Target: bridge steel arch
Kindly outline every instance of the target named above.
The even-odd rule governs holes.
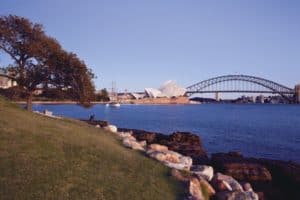
[[[254,93],[268,93],[279,94],[284,97],[290,99],[290,95],[291,96],[295,94],[295,90],[281,84],[262,78],[253,76],[243,75],[227,75],[223,76],[220,76],[208,79],[197,83],[188,87],[187,86],[187,90],[186,95],[191,95],[197,93],[202,93],[223,92],[235,92]],[[261,86],[266,89],[265,91],[247,90],[214,90],[206,91],[205,89],[213,85],[224,82],[228,82],[229,81],[240,81],[252,83]]]

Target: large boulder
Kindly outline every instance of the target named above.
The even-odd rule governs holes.
[[[217,193],[216,198],[218,200],[257,200],[259,199],[257,194],[255,192],[251,191],[247,192],[241,191],[234,191],[230,192],[226,191],[221,192]]]
[[[157,140],[158,135],[162,136],[160,137],[166,136],[166,137],[168,136],[158,133],[145,131],[143,130],[133,129],[119,128],[119,131],[126,132],[132,132],[134,137],[138,140],[143,141],[147,141],[148,144],[155,144]]]
[[[270,171],[272,175],[274,178],[282,181],[283,180],[289,182],[294,185],[298,187],[300,187],[300,164],[298,163],[293,162],[289,161],[271,160],[269,159],[257,159],[257,162],[267,167]]]
[[[157,160],[161,162],[164,162],[166,159],[166,154],[162,152],[154,151],[147,151],[147,153],[149,156],[150,157]]]
[[[174,168],[180,170],[189,170],[192,165],[193,160],[189,157],[184,156],[176,152],[172,151],[159,151],[149,150],[146,152],[149,156],[149,157],[153,158],[161,162],[167,166],[171,168]]]
[[[212,154],[212,164],[219,170],[225,174],[229,175],[236,179],[240,181],[271,181],[272,179],[271,173],[269,171],[265,166],[259,163],[254,159],[250,159],[244,158],[241,154],[235,153],[215,153],[217,154]]]
[[[205,198],[202,192],[200,183],[198,179],[196,178],[192,178],[189,183],[189,194],[191,195],[191,199],[196,200],[205,200]]]
[[[189,183],[189,193],[191,198],[189,199],[200,200],[209,200],[211,196],[215,195],[215,191],[213,187],[204,179],[200,179],[193,177],[191,177]]]
[[[214,171],[212,167],[211,166],[201,165],[193,165],[191,168],[191,173],[195,174],[197,176],[205,179],[209,181],[211,181],[213,177],[214,173]]]
[[[216,173],[213,178],[212,181],[212,183],[215,189],[217,189],[219,191],[225,191],[223,190],[232,191],[243,191],[243,187],[239,184],[240,183],[233,178],[233,177],[219,173]]]
[[[162,162],[163,162],[180,163],[180,159],[182,156],[181,154],[171,151],[158,151],[148,150],[147,153],[150,157],[154,158]]]
[[[186,156],[188,156],[192,157],[195,163],[206,163],[208,162],[208,158],[207,154],[202,145],[202,144],[201,140],[199,136],[188,132],[175,132],[169,136],[168,142],[165,145],[169,147],[169,149],[180,153]]]
[[[253,189],[250,183],[244,183],[243,186],[244,191],[249,191],[247,192],[252,191],[253,191]]]
[[[128,138],[132,140],[136,140],[135,137],[134,138],[130,132],[118,132],[118,135],[123,139]]]
[[[265,159],[257,159],[257,162],[267,167],[267,169],[271,172],[272,176],[272,182],[269,187],[268,187],[264,185],[257,184],[253,185],[254,189],[259,188],[257,187],[262,188],[262,190],[266,199],[276,199],[274,200],[281,199],[299,199],[300,177],[300,164],[294,162],[284,161]]]
[[[216,192],[214,188],[210,185],[208,181],[202,178],[199,179],[200,183],[202,189],[205,190],[205,191],[208,195],[210,197],[216,194]]]
[[[106,130],[114,133],[115,133],[119,132],[118,131],[117,127],[114,125],[109,125],[103,128]]]
[[[129,138],[125,138],[123,141],[123,145],[134,150],[146,151],[145,150],[143,146],[143,144],[140,144],[142,143],[135,141],[137,140],[133,140]]]
[[[183,172],[177,169],[172,168],[171,173],[172,176],[177,180],[183,182],[189,182],[191,177],[192,176],[188,173],[181,173]]]
[[[168,147],[163,145],[155,144],[151,144],[148,146],[148,150],[159,151],[159,152],[168,151]]]
[[[191,165],[192,167],[193,162],[192,158],[187,156],[183,156],[179,157],[179,162],[187,166],[190,166],[188,167],[190,170]]]
[[[187,170],[187,172],[190,168],[191,167],[183,163],[178,163],[168,162],[164,162],[164,165],[170,168],[176,169],[179,170]]]
[[[224,173],[229,175],[233,177],[238,180],[249,181],[270,181],[273,179],[272,178],[271,174],[267,168],[260,164],[252,163],[224,163]]]

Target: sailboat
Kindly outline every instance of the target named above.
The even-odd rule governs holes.
[[[119,102],[118,101],[118,96],[116,90],[116,86],[115,82],[112,82],[112,86],[110,98],[111,99],[110,103],[107,103],[106,106],[109,107],[114,107],[116,108],[121,106]]]

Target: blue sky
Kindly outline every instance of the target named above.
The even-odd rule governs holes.
[[[242,74],[260,76],[283,84],[291,87],[300,82],[300,5],[299,1],[256,0],[228,0],[224,1],[176,0],[103,0],[1,0],[0,9],[0,15],[13,14],[26,17],[35,22],[43,24],[47,34],[56,38],[66,50],[76,52],[95,73],[98,77],[95,82],[98,89],[111,87],[111,82],[116,81],[118,90],[141,91],[146,87],[157,87],[166,80],[174,80],[182,86],[188,86],[199,81],[216,76],[230,74]],[[2,52],[0,58],[0,65],[5,65],[10,61]]]

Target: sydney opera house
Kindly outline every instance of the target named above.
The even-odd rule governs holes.
[[[186,89],[179,86],[173,81],[166,81],[159,89],[151,88],[145,88],[145,95],[150,98],[160,98],[165,97],[169,98],[176,97],[184,96]]]
[[[154,88],[145,88],[144,93],[131,93],[135,100],[135,103],[152,104],[172,104],[177,103],[184,104],[189,103],[189,101],[187,97],[185,97],[186,89],[178,85],[173,81],[167,81],[159,88],[158,89]]]

